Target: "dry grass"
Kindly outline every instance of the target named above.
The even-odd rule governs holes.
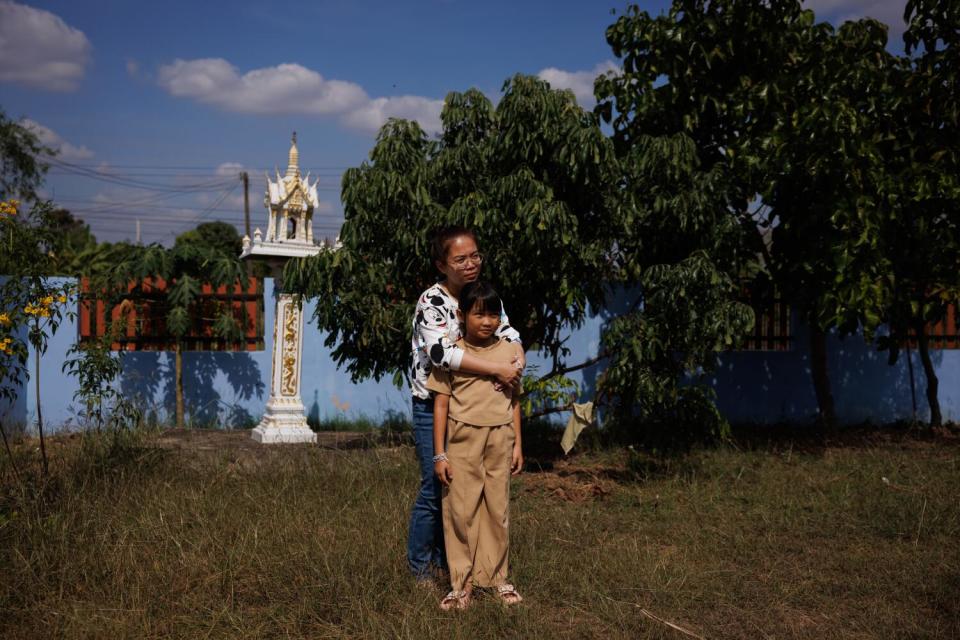
[[[17,484],[6,460],[0,464],[4,492],[0,498],[0,637],[7,638],[593,638],[684,638],[682,633],[641,613],[641,609],[705,638],[952,638],[960,636],[960,505],[960,448],[948,441],[924,442],[909,438],[805,451],[772,446],[752,450],[707,449],[664,463],[653,463],[627,451],[583,454],[516,481],[512,509],[512,579],[526,596],[525,604],[508,610],[483,597],[467,612],[443,613],[436,608],[441,592],[415,587],[405,570],[406,522],[417,482],[412,450],[407,447],[334,450],[315,447],[161,449],[123,441],[111,449],[105,439],[60,444],[55,480],[45,486]]]

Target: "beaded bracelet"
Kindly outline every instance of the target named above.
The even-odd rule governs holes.
[[[434,463],[435,463],[448,460],[446,453],[439,453],[441,454],[434,455],[432,459]]]

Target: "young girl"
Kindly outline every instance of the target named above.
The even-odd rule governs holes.
[[[434,265],[443,278],[425,290],[419,297],[413,318],[411,350],[412,358],[410,375],[414,442],[421,475],[420,487],[411,510],[407,554],[410,571],[420,584],[431,585],[433,572],[445,570],[446,565],[443,539],[441,498],[442,486],[434,472],[433,412],[434,400],[426,385],[431,369],[455,370],[496,377],[502,384],[509,385],[518,381],[524,362],[519,333],[510,326],[506,313],[502,317],[496,335],[511,343],[516,353],[516,363],[491,362],[474,356],[456,345],[461,334],[456,315],[459,295],[463,286],[478,279],[483,263],[474,232],[461,226],[449,226],[437,230],[431,237],[431,252]]]
[[[470,603],[473,585],[495,588],[497,596],[507,605],[523,600],[513,585],[507,583],[509,487],[510,476],[519,474],[523,463],[518,388],[499,385],[492,377],[433,368],[426,387],[434,392],[434,451],[435,473],[444,487],[442,501],[444,540],[452,590],[440,602],[441,609],[464,608]],[[488,283],[476,281],[464,285],[459,298],[459,316],[463,324],[463,336],[457,343],[466,353],[491,362],[511,362],[515,354],[514,347],[496,335],[503,307],[496,292]]]

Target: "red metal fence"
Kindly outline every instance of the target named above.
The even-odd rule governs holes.
[[[173,350],[176,339],[167,332],[166,320],[169,309],[165,302],[167,284],[162,278],[145,278],[140,287],[134,281],[129,284],[130,297],[108,309],[108,303],[91,291],[87,279],[81,279],[78,326],[81,341],[113,335],[112,350]],[[215,290],[210,284],[203,284],[200,297],[191,314],[192,326],[183,339],[183,350],[198,351],[255,351],[264,349],[263,328],[264,303],[262,279],[251,277],[245,289],[239,282],[231,289],[223,285]],[[213,329],[215,320],[226,305],[245,333],[240,343],[228,342],[217,336]]]
[[[765,299],[753,293],[749,284],[742,287],[742,300],[753,307],[755,315],[755,326],[738,350],[749,351],[788,351],[792,349],[795,339],[793,332],[794,323],[791,306],[776,293],[772,298]],[[949,305],[945,318],[941,321],[927,326],[930,349],[960,349],[960,318],[955,305]],[[900,342],[904,346],[909,342],[911,348],[918,348],[914,332],[910,332],[907,337],[901,337]]]

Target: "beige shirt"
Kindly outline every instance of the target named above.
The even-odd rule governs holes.
[[[446,371],[434,366],[426,383],[426,388],[440,394],[451,396],[448,417],[470,425],[487,427],[511,424],[513,420],[512,396],[521,391],[508,388],[499,391],[494,388],[495,378],[473,374],[462,371]],[[476,347],[467,343],[462,338],[456,341],[457,346],[476,357],[497,362],[511,362],[516,352],[515,347],[504,339],[499,339],[489,347]]]

